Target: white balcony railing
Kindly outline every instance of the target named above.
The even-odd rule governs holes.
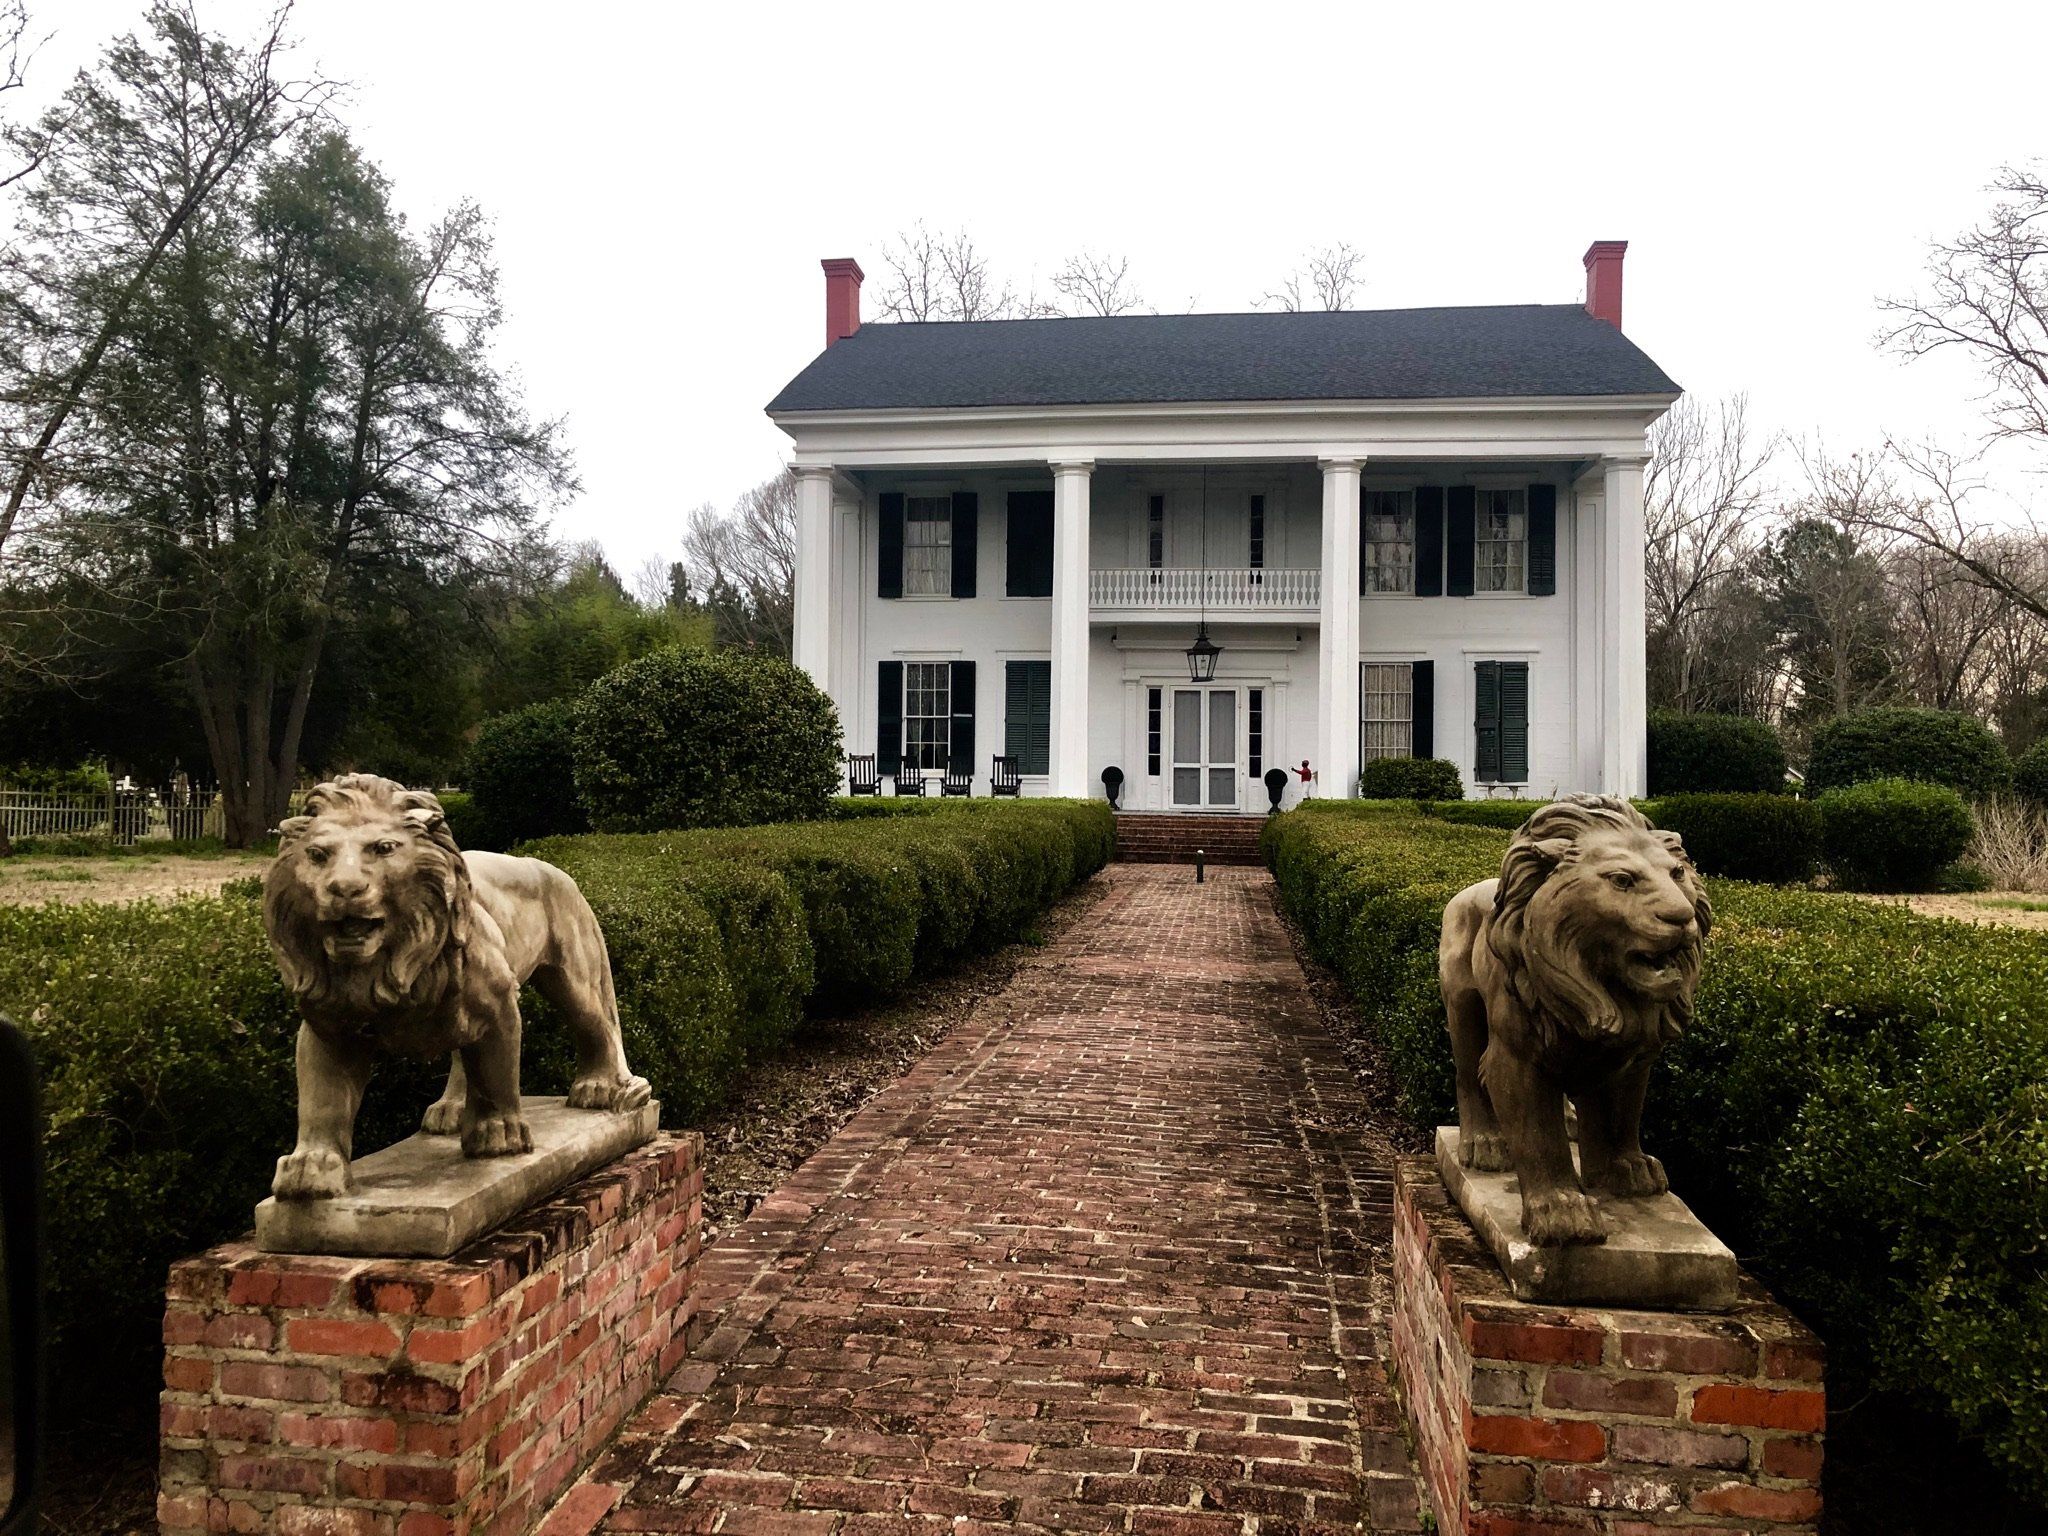
[[[1314,610],[1320,605],[1320,571],[1313,569],[1140,569],[1097,569],[1090,572],[1090,606],[1096,609]]]

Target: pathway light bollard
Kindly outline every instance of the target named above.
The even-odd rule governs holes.
[[[1195,851],[1195,866],[1197,883],[1205,883],[1205,851],[1198,847]]]

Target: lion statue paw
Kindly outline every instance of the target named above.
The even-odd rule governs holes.
[[[472,1158],[523,1154],[532,1150],[532,1138],[530,1128],[522,1115],[516,1112],[482,1116],[465,1130],[462,1137],[462,1149],[465,1156]]]
[[[330,1199],[349,1193],[351,1186],[348,1160],[339,1150],[328,1148],[299,1149],[279,1158],[272,1186],[273,1195],[281,1199]]]
[[[1496,1172],[1509,1170],[1511,1165],[1505,1139],[1499,1132],[1482,1132],[1469,1135],[1461,1133],[1459,1141],[1459,1161],[1467,1168],[1482,1172]]]
[[[568,1105],[573,1108],[608,1111],[631,1111],[646,1105],[652,1099],[651,1086],[644,1077],[589,1076],[579,1078],[572,1083],[567,1098]]]
[[[448,1135],[457,1134],[461,1127],[462,1102],[455,1099],[440,1099],[430,1105],[423,1115],[420,1128],[423,1133],[434,1135]]]
[[[1524,1197],[1523,1224],[1527,1240],[1537,1246],[1601,1243],[1606,1239],[1606,1229],[1592,1200],[1578,1190],[1561,1189]]]
[[[1668,1190],[1669,1182],[1661,1163],[1657,1158],[1646,1153],[1617,1155],[1610,1166],[1603,1185],[1607,1191],[1618,1196],[1637,1198],[1662,1194]]]

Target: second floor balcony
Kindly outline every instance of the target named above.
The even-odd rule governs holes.
[[[1296,616],[1316,614],[1320,603],[1320,570],[1308,569],[1127,568],[1090,571],[1090,609],[1095,612],[1136,613],[1236,613]]]

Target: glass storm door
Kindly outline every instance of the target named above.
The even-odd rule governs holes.
[[[1237,809],[1240,775],[1239,754],[1238,700],[1235,688],[1195,689],[1173,690],[1172,747],[1172,805],[1178,809]]]

